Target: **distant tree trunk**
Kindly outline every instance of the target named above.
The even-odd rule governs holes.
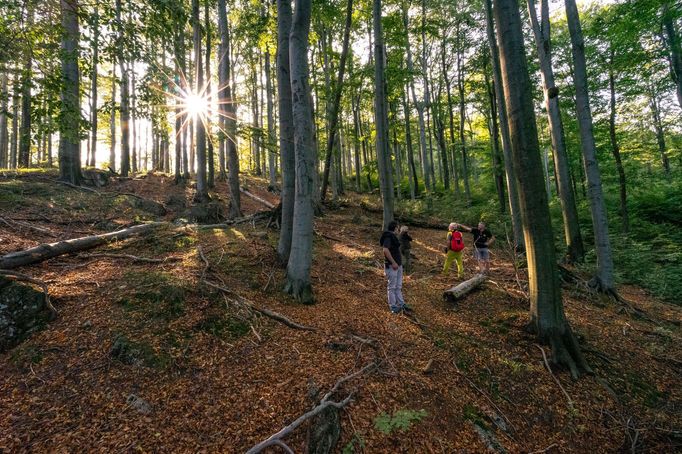
[[[116,163],[116,92],[116,73],[115,69],[116,63],[114,57],[112,60],[112,71],[111,82],[112,86],[111,99],[110,126],[110,142],[109,165],[110,169],[115,172],[117,168]]]
[[[471,205],[471,196],[469,180],[469,170],[465,132],[466,110],[465,103],[464,78],[463,57],[460,43],[461,41],[460,23],[458,20],[457,25],[457,84],[459,96],[459,135],[462,157],[462,176],[464,184],[464,191],[467,204]]]
[[[32,50],[28,47],[24,52],[24,56],[23,69],[21,75],[21,123],[19,133],[18,167],[22,167],[26,168],[30,167],[31,139],[31,101],[32,97],[31,93],[32,77]],[[26,28],[30,29],[33,23],[34,12],[32,3],[26,2],[27,14],[27,23]]]
[[[541,22],[538,23],[534,0],[527,0],[529,13],[538,53],[543,84],[545,101],[551,133],[555,174],[562,210],[565,239],[567,247],[567,257],[572,262],[581,262],[584,257],[584,250],[575,201],[575,197],[571,184],[568,156],[565,143],[564,133],[559,106],[558,91],[555,84],[551,58],[550,21],[548,0],[541,0]]]
[[[333,97],[329,114],[329,126],[325,156],[324,170],[320,195],[321,201],[325,200],[329,176],[329,168],[331,164],[332,150],[337,131],[340,101],[342,95],[347,56],[348,55],[353,8],[353,0],[347,0],[346,16],[342,47],[339,66],[339,71],[334,89]]]
[[[79,27],[78,22],[78,5],[77,0],[60,0],[61,12],[61,21],[63,30],[61,46],[62,85],[61,92],[60,137],[60,151],[59,158],[60,180],[76,185],[81,183],[80,130],[81,111],[80,106],[80,86],[78,60]]]
[[[360,120],[359,116],[360,102],[359,95],[353,95],[351,99],[352,107],[354,134],[353,132],[354,142],[354,153],[355,175],[355,184],[357,192],[361,192],[362,188],[361,179],[361,168],[360,159],[361,155],[360,146],[360,131],[359,126]]]
[[[137,122],[135,117],[136,113],[136,76],[134,62],[129,62],[130,84],[130,107],[131,105],[130,123],[131,151],[131,155],[130,159],[131,165],[131,169],[134,174],[138,172],[138,156],[137,131]],[[169,168],[164,170],[168,172]]]
[[[184,88],[182,68],[182,61],[184,57],[184,51],[181,44],[181,36],[185,23],[176,23],[176,29],[174,35],[174,62],[175,76],[174,81],[175,103],[175,122],[174,126],[175,140],[175,147],[174,178],[175,184],[179,184],[182,180],[182,147],[183,111],[182,106],[183,102],[181,98]],[[176,22],[181,22],[176,18]]]
[[[501,93],[497,93],[494,87],[491,83],[486,64],[484,67],[484,79],[489,100],[489,107],[490,115],[488,120],[492,148],[491,152],[493,173],[501,214],[506,211],[506,202],[504,186],[504,177],[500,162],[501,157],[499,139],[499,129],[496,97],[504,95]]]
[[[276,58],[279,114],[279,147],[281,163],[282,182],[281,195],[281,214],[280,237],[278,243],[278,253],[280,261],[284,264],[288,262],[291,249],[294,209],[296,172],[295,161],[293,115],[292,106],[292,88],[290,75],[289,42],[289,36],[292,26],[292,13],[290,0],[277,0],[277,29],[278,45]]]
[[[0,168],[8,168],[9,148],[9,139],[8,118],[9,106],[8,99],[9,95],[8,90],[8,72],[6,67],[2,66],[0,69]]]
[[[451,81],[447,74],[448,72],[446,66],[445,56],[443,53],[441,63],[444,76],[446,91],[449,122],[449,128],[450,150],[452,154],[452,172],[455,190],[455,194],[459,195],[461,191],[459,183],[459,171],[457,161],[457,155],[455,143],[454,122],[453,104],[451,90]]]
[[[251,99],[252,109],[252,135],[251,139],[253,155],[254,173],[258,176],[262,175],[260,151],[260,132],[259,119],[260,117],[258,95],[258,85],[257,68],[254,63],[252,66],[252,95]]]
[[[612,153],[614,157],[619,177],[620,208],[620,212],[622,223],[622,231],[627,234],[629,231],[629,217],[627,203],[627,193],[625,173],[621,158],[619,145],[617,140],[616,129],[616,106],[615,79],[613,67],[613,60],[614,54],[612,48],[610,53],[609,78],[610,101],[609,105],[610,109],[609,118],[609,131]]]
[[[130,116],[129,107],[129,78],[126,66],[126,60],[123,54],[125,46],[123,24],[121,21],[121,0],[116,0],[116,19],[119,25],[118,32],[118,49],[121,53],[118,58],[121,75],[120,93],[121,91],[120,112],[121,138],[121,176],[128,176],[130,169],[129,120]]]
[[[383,209],[383,225],[385,229],[394,218],[393,183],[392,178],[390,154],[388,143],[388,112],[386,86],[385,63],[385,54],[381,16],[381,0],[373,0],[373,22],[375,69],[374,73],[375,103],[376,145],[377,162]]]
[[[226,125],[226,147],[228,174],[228,186],[230,195],[229,210],[229,217],[233,219],[241,216],[241,212],[239,172],[239,159],[237,149],[236,109],[232,95],[231,78],[230,39],[225,0],[218,0],[219,25],[221,36],[221,57],[219,69],[219,77],[221,90],[219,91],[220,109]]]
[[[211,78],[211,51],[212,47],[211,40],[211,23],[209,19],[210,2],[206,2],[205,9],[205,18],[206,48],[205,62],[206,68],[206,79],[205,96],[210,107],[212,103]],[[208,188],[215,188],[215,164],[214,147],[211,120],[210,109],[206,114],[205,123],[207,139],[207,155],[208,167],[207,184]]]
[[[499,32],[498,39],[505,97],[509,108],[509,125],[513,159],[519,186],[520,207],[523,220],[527,254],[532,327],[541,341],[552,346],[553,361],[568,367],[575,378],[582,371],[591,372],[584,360],[578,344],[565,317],[561,296],[561,289],[556,260],[553,235],[547,197],[544,188],[544,182],[530,80],[528,73],[520,15],[516,0],[495,0],[494,13]]]
[[[412,96],[413,102],[418,114],[419,136],[422,168],[425,186],[426,191],[433,191],[433,185],[431,179],[431,171],[428,156],[426,134],[426,127],[424,117],[424,103],[419,103],[417,99],[416,94],[413,77],[411,75],[410,80],[410,89]],[[409,27],[407,5],[403,5],[403,22],[407,39],[406,52],[406,60],[408,73],[413,75],[414,71],[411,50],[409,42]]]
[[[308,81],[309,72],[308,61],[308,48],[311,12],[311,0],[296,0],[289,41],[289,52],[294,138],[295,162],[295,193],[291,249],[287,267],[287,282],[285,291],[304,304],[314,303],[310,277],[310,271],[312,262],[313,230],[313,172],[317,171],[312,166],[312,156],[315,151],[313,138],[314,130],[311,105],[310,87]],[[282,6],[283,0],[278,5]]]
[[[588,183],[588,191],[594,231],[598,269],[593,284],[602,291],[609,293],[615,292],[614,272],[613,261],[609,237],[606,209],[602,189],[600,173],[596,156],[596,148],[594,140],[592,116],[589,103],[587,72],[584,51],[584,42],[577,8],[575,0],[565,0],[568,26],[571,37],[573,59],[575,75],[574,80],[576,92],[576,105],[585,172]]]
[[[198,203],[204,203],[210,200],[207,185],[207,167],[206,144],[206,130],[200,114],[197,114],[193,120],[195,124],[196,136],[196,149],[197,163],[196,186],[196,193],[193,200]],[[201,39],[201,26],[199,14],[199,4],[198,0],[192,0],[193,39],[195,59],[195,93],[199,96],[205,94],[204,89],[204,76],[202,52]]]
[[[273,150],[274,146],[275,130],[274,119],[273,92],[271,78],[271,58],[269,46],[266,50],[264,60],[264,66],[266,82],[266,99],[267,119],[268,123],[267,134],[266,147],[268,155],[268,167],[269,187],[273,189],[276,188],[277,183],[276,178],[276,156]]]
[[[94,8],[94,13],[92,31],[93,35],[92,40],[92,60],[91,93],[91,137],[90,158],[86,165],[93,167],[96,165],[97,141],[98,117],[98,70],[99,48],[99,20],[98,1],[95,1]]]
[[[658,148],[661,159],[662,166],[666,175],[670,175],[670,165],[666,150],[666,147],[664,131],[660,113],[660,105],[657,94],[654,88],[652,86],[649,91],[650,102],[650,106],[653,118],[653,123],[655,131]]]
[[[668,1],[663,1],[663,27],[665,31],[667,43],[669,48],[670,60],[670,66],[671,76],[676,86],[676,90],[679,106],[682,107],[682,51],[680,42],[680,38],[676,29],[673,15]]]
[[[411,200],[415,200],[418,189],[418,181],[416,169],[414,161],[414,153],[412,143],[411,127],[410,116],[409,101],[407,97],[407,86],[402,91],[402,102],[404,114],[405,128],[406,151],[408,159],[408,169],[410,185],[410,194]]]

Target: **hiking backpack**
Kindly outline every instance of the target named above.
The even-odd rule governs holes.
[[[456,252],[460,251],[464,249],[464,245],[462,233],[458,231],[453,231],[451,237],[450,244],[450,248],[451,250]]]

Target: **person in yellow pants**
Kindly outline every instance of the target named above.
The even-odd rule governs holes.
[[[446,257],[442,273],[444,276],[448,273],[453,261],[457,263],[458,278],[463,274],[463,265],[462,258],[464,246],[463,238],[461,232],[457,231],[457,223],[451,223],[448,228],[447,239],[447,245],[444,251],[446,253]]]

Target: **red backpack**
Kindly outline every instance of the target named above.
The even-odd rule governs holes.
[[[464,249],[464,245],[462,233],[458,231],[453,231],[451,237],[450,244],[450,248],[451,250],[456,252],[460,251]]]

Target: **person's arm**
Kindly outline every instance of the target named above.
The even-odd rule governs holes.
[[[395,261],[389,249],[390,248],[388,248],[384,246],[383,248],[383,252],[386,259],[390,262],[391,262],[391,266],[393,270],[397,270],[399,266],[398,265]]]
[[[471,232],[472,230],[472,228],[464,225],[462,224],[457,224],[457,227],[466,231],[467,232]]]
[[[487,241],[486,246],[490,246],[494,243],[495,239],[496,239],[494,235],[491,234],[491,236],[489,240]]]

